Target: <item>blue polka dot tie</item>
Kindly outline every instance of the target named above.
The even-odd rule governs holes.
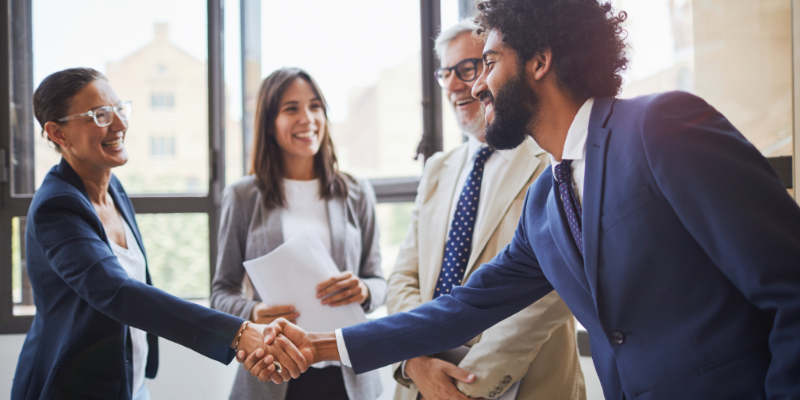
[[[449,294],[452,288],[459,285],[463,279],[472,248],[471,240],[473,235],[480,196],[481,182],[485,163],[494,151],[490,148],[486,147],[481,149],[475,154],[473,167],[466,180],[461,193],[451,222],[450,231],[446,244],[442,267],[433,297],[433,299],[445,294]]]
[[[581,224],[582,222],[582,211],[580,203],[578,202],[574,192],[572,177],[572,170],[571,166],[572,160],[562,160],[562,162],[554,166],[554,178],[558,184],[559,192],[566,214],[570,230],[582,257],[584,252],[583,248]]]

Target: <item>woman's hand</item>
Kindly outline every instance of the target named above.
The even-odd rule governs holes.
[[[295,324],[296,324],[296,320],[299,316],[299,312],[296,312],[294,306],[288,305],[284,305],[268,307],[263,302],[259,302],[252,309],[250,320],[258,324],[262,324],[266,325],[271,323],[278,318],[284,318]]]
[[[365,283],[356,277],[350,272],[344,272],[322,282],[316,287],[317,293],[316,297],[320,299],[332,293],[337,293],[332,296],[322,300],[320,304],[329,305],[333,307],[345,305],[353,303],[364,304],[370,297],[369,289]]]

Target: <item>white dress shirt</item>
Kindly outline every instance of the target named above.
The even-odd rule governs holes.
[[[582,197],[584,189],[586,143],[588,134],[589,122],[594,101],[594,98],[589,98],[581,107],[575,117],[568,131],[562,154],[562,160],[573,160],[571,165],[572,173],[573,187],[578,203],[582,205]],[[550,158],[553,175],[555,176],[555,166],[560,164],[551,154]]]
[[[123,219],[127,249],[110,240],[110,244],[113,252],[117,257],[120,264],[127,273],[130,278],[141,282],[146,283],[146,263],[143,254],[129,225]],[[129,326],[130,333],[133,352],[133,394],[134,398],[142,388],[144,384],[146,363],[149,351],[149,347],[145,331]]]

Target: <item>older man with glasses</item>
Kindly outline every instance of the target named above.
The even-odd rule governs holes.
[[[476,27],[471,21],[463,21],[438,35],[435,48],[443,66],[435,74],[455,112],[457,124],[469,140],[451,152],[435,154],[427,163],[419,187],[411,224],[389,281],[387,302],[390,313],[409,311],[428,301],[449,293],[453,287],[463,284],[478,267],[492,259],[512,239],[521,214],[526,190],[548,165],[548,157],[530,137],[515,150],[495,151],[485,144],[484,106],[471,95],[472,86],[482,70],[482,40],[472,34]],[[585,390],[575,342],[575,322],[572,314],[556,292],[552,293],[486,331],[460,348],[433,356],[415,358],[396,365],[394,375],[399,383],[395,400],[440,399],[495,398],[524,400],[541,399],[586,399]]]

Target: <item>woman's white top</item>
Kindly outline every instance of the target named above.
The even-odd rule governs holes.
[[[111,247],[119,262],[130,278],[146,283],[146,264],[144,256],[130,227],[124,219],[122,219],[124,227],[127,246],[127,249],[123,248],[117,244],[110,240]],[[133,397],[143,387],[145,376],[145,371],[149,349],[147,341],[146,332],[136,328],[129,326],[132,343],[133,355]]]
[[[288,240],[308,226],[318,235],[327,251],[330,255],[332,246],[331,241],[330,226],[326,200],[320,198],[319,180],[302,181],[287,179],[283,179],[286,207],[281,214],[282,229],[284,241]],[[341,366],[340,362],[333,361],[323,362],[312,365],[316,368],[322,368],[330,366]]]
[[[319,180],[302,181],[283,179],[287,207],[281,212],[282,231],[285,242],[296,235],[305,228],[309,227],[318,235],[329,254],[331,253],[331,241],[330,226],[327,208],[327,201],[320,198],[319,185]]]

